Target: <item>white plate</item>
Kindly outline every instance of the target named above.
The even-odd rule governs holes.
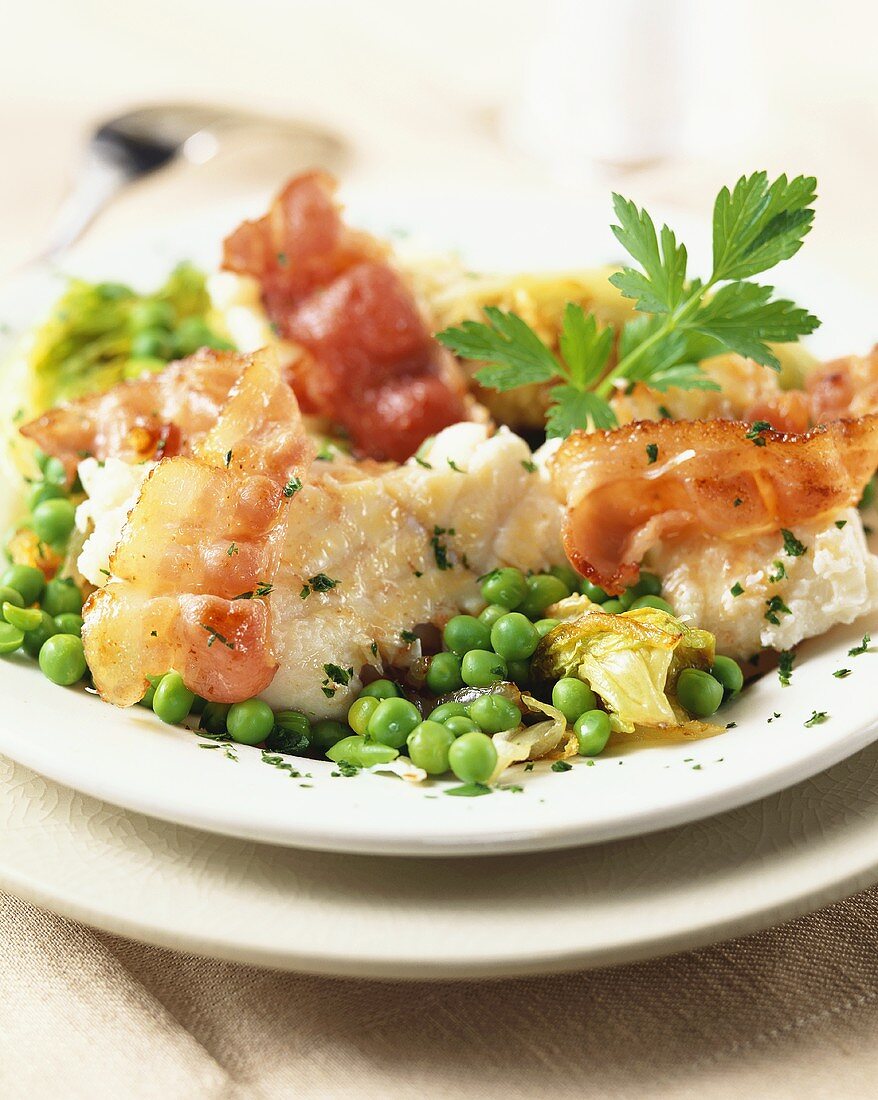
[[[718,813],[785,787],[830,766],[874,740],[878,726],[870,681],[876,655],[847,658],[847,651],[869,627],[878,636],[877,621],[839,630],[801,647],[791,688],[782,688],[774,675],[763,679],[722,715],[738,727],[710,741],[606,754],[589,767],[584,760],[562,775],[540,764],[529,775],[516,768],[508,780],[525,788],[473,799],[446,798],[439,784],[414,787],[387,776],[333,777],[329,762],[303,762],[308,778],[294,779],[261,762],[259,751],[240,747],[234,763],[219,750],[205,751],[191,734],[164,726],[140,707],[122,714],[77,691],[54,688],[24,659],[0,663],[0,687],[7,702],[0,723],[0,751],[43,774],[96,797],[150,815],[212,831],[279,844],[359,853],[433,855],[535,850],[590,843],[651,831]],[[418,196],[382,193],[356,197],[351,219],[378,229],[413,227],[431,244],[460,248],[475,267],[567,267],[611,259],[617,253],[607,230],[607,210],[584,210],[581,203],[528,195],[480,196],[448,193]],[[118,249],[89,253],[67,266],[92,277],[121,279],[148,286],[164,277],[169,261],[187,256],[205,264],[214,263],[223,229],[234,224],[241,212],[224,210],[201,214],[196,222],[159,229]],[[822,352],[829,354],[866,347],[871,342],[868,307],[836,279],[821,279],[800,265],[791,267],[785,288],[825,318]],[[32,320],[57,291],[57,283],[44,273],[9,287],[0,300],[0,318],[18,326]],[[803,724],[814,710],[830,712],[826,723],[808,729]],[[846,680],[833,679],[832,672],[844,663],[855,670]]]
[[[693,948],[774,925],[866,887],[878,878],[878,746],[872,746],[823,774],[769,798],[709,820],[652,835],[574,850],[527,855],[422,861],[297,851],[205,834],[124,811],[59,786],[0,757],[0,887],[67,916],[124,936],[209,956],[315,973],[393,979],[498,977],[615,964]]]

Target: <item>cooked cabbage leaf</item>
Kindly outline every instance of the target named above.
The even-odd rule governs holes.
[[[681,723],[671,698],[680,672],[685,667],[709,668],[713,664],[715,639],[709,632],[691,628],[675,617],[659,609],[646,607],[614,615],[591,609],[577,618],[560,623],[541,640],[531,667],[537,675],[549,679],[570,676],[582,678],[603,701],[609,711],[613,729],[631,733],[636,726],[653,727],[677,726]]]

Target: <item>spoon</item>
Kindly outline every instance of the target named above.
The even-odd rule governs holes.
[[[76,242],[108,204],[129,184],[181,159],[195,165],[206,163],[220,152],[223,140],[234,131],[262,129],[278,133],[299,146],[302,163],[333,166],[343,158],[343,143],[329,132],[313,125],[230,108],[186,103],[169,103],[136,109],[103,122],[92,132],[75,183],[56,216],[46,247],[37,259],[45,261],[56,257]]]

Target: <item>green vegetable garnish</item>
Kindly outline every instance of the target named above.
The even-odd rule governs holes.
[[[619,195],[612,196],[618,224],[613,226],[613,233],[640,268],[624,267],[609,278],[612,285],[633,302],[640,313],[619,331],[617,364],[608,370],[615,334],[611,327],[599,329],[595,317],[571,302],[564,311],[559,343],[560,355],[555,355],[519,316],[490,306],[483,310],[488,323],[468,321],[439,333],[437,338],[458,356],[487,363],[475,376],[482,386],[503,392],[534,383],[559,382],[551,390],[546,434],[563,438],[576,428],[613,428],[618,422],[608,401],[619,384],[642,382],[661,393],[669,389],[719,389],[698,364],[704,359],[723,352],[736,352],[778,371],[781,364],[767,344],[789,342],[816,329],[818,319],[786,299],[773,299],[773,287],[751,283],[750,278],[795,255],[812,225],[816,181],[813,177],[779,178],[770,184],[766,172],[758,172],[719,192],[713,212],[713,267],[706,281],[687,276],[688,252],[666,225],[658,235],[650,215]]]

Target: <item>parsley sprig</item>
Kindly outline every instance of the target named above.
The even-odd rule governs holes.
[[[770,184],[766,172],[757,172],[720,191],[713,209],[713,266],[708,279],[689,278],[687,249],[666,224],[658,233],[648,212],[618,194],[612,196],[616,218],[613,233],[638,266],[625,266],[610,277],[611,284],[633,301],[639,314],[620,328],[616,366],[607,369],[616,335],[612,327],[599,328],[594,316],[572,302],[565,306],[557,356],[518,315],[491,306],[483,309],[487,322],[465,321],[438,334],[438,339],[458,356],[486,363],[475,376],[483,387],[504,391],[535,383],[557,382],[551,390],[546,434],[563,438],[576,428],[612,428],[618,423],[608,400],[619,386],[641,382],[662,393],[671,388],[713,390],[720,389],[699,367],[702,359],[724,352],[735,352],[778,371],[781,365],[768,344],[790,342],[818,327],[818,319],[789,300],[773,298],[774,288],[750,280],[796,254],[813,223],[816,180],[812,177],[779,178]]]

